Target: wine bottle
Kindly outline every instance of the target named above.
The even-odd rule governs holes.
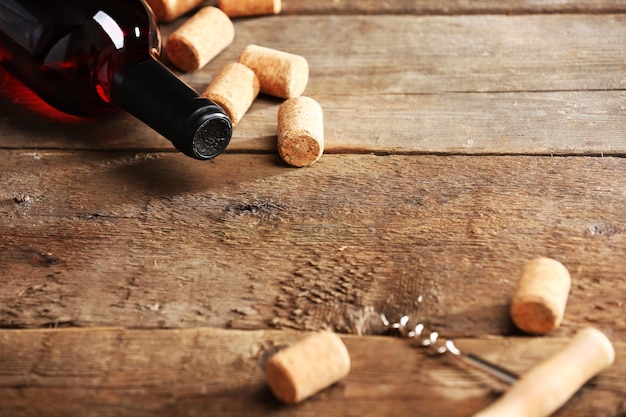
[[[219,155],[229,143],[232,133],[232,122],[220,107],[208,99],[201,97],[159,61],[161,45],[159,30],[150,8],[141,0],[0,0],[0,64],[45,101],[60,110],[73,115],[91,117],[120,108],[131,114],[171,141],[177,149],[196,159],[208,159]]]

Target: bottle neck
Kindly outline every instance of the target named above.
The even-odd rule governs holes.
[[[150,59],[135,65],[123,74],[119,73],[113,80],[110,93],[111,101],[143,122],[172,142],[177,149],[189,156],[201,160],[213,158],[223,152],[229,143],[232,135],[232,123],[222,109],[210,100],[198,96],[196,92],[158,61]]]

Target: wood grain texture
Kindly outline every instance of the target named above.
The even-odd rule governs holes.
[[[236,416],[286,415],[293,416],[331,415],[354,416],[413,416],[418,409],[420,416],[467,416],[493,402],[505,388],[477,371],[463,367],[452,358],[434,356],[421,349],[411,347],[405,340],[388,337],[343,337],[352,361],[351,373],[344,380],[297,406],[284,406],[272,397],[263,373],[263,365],[271,353],[304,337],[303,333],[280,331],[228,331],[205,328],[172,330],[139,330],[95,328],[84,329],[17,331],[0,331],[0,414],[14,417],[43,415],[48,416],[203,416],[207,415]],[[625,411],[625,388],[613,389],[626,376],[624,343],[617,343],[617,363],[595,378],[578,392],[555,416],[578,416],[619,415]],[[522,374],[568,341],[562,338],[495,338],[485,339],[458,340],[457,344]]]
[[[328,327],[344,332],[356,333],[360,317],[369,306],[392,315],[417,314],[415,301],[421,294],[426,300],[419,314],[445,334],[456,336],[515,333],[507,312],[523,264],[539,255],[556,258],[570,270],[573,283],[564,323],[556,335],[567,335],[584,325],[598,323],[620,340],[626,337],[626,322],[622,313],[626,289],[618,278],[625,275],[626,216],[625,159],[595,158],[326,155],[311,169],[289,169],[274,155],[226,155],[206,164],[175,154],[118,154],[58,152],[43,155],[19,151],[2,151],[0,206],[0,286],[0,323],[3,327],[82,326],[173,327],[210,326],[246,329],[278,328],[317,329]]]
[[[622,155],[626,153],[625,91],[626,85],[626,17],[622,15],[456,16],[420,17],[404,16],[281,16],[236,21],[236,39],[228,49],[201,71],[182,77],[201,92],[223,65],[235,60],[246,45],[254,43],[303,55],[308,59],[311,69],[310,83],[305,93],[321,103],[325,116],[327,152],[506,154],[565,154]],[[59,121],[58,114],[47,108],[5,73],[0,73],[0,148],[172,150],[171,144],[127,115],[99,121],[81,121],[66,117]],[[277,114],[280,101],[261,96],[237,127],[229,152],[275,152]],[[171,25],[165,28],[165,34],[176,27]]]
[[[360,0],[319,0],[314,2],[299,0],[283,0],[283,14],[329,14],[333,13],[346,14],[442,14],[446,15],[461,14],[516,14],[539,13],[609,13],[626,11],[626,3],[622,0],[587,1],[583,0],[542,0],[526,1],[522,0],[512,1],[488,0],[469,1],[457,0],[396,0],[392,1]]]
[[[458,346],[521,374],[564,344],[581,327],[593,325],[607,334],[617,349],[616,365],[588,383],[556,416],[626,416],[626,319],[624,313],[626,262],[626,13],[625,0],[441,1],[284,0],[283,15],[235,20],[235,42],[201,71],[180,76],[200,92],[225,64],[235,61],[245,46],[254,43],[306,56],[312,75],[305,93],[320,102],[325,112],[327,154],[310,169],[288,168],[276,154],[276,114],[280,101],[262,95],[237,127],[227,154],[203,163],[178,155],[167,141],[124,114],[104,120],[79,120],[51,109],[0,70],[0,417],[77,416],[282,416],[466,416],[490,404],[505,389],[479,373],[390,337],[383,337],[376,313],[385,312],[392,320],[409,313],[446,337],[455,337]],[[261,371],[268,354],[318,328],[339,331],[351,354],[353,370],[346,380],[296,407],[285,407],[272,398]],[[545,337],[524,337],[509,318],[509,308],[523,264],[537,256],[554,257],[568,268],[573,279],[562,327]],[[183,23],[184,18],[162,27],[165,37]]]

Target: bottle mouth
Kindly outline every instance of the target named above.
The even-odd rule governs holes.
[[[229,119],[224,115],[218,113],[212,115],[201,123],[197,129],[193,137],[191,150],[194,158],[204,160],[214,158],[223,152],[229,144],[232,134],[232,125]]]
[[[132,67],[111,90],[112,101],[145,123],[173,143],[175,147],[186,155],[196,159],[203,160],[214,158],[224,151],[229,143],[232,135],[232,123],[222,108],[207,98],[199,97],[195,90],[182,81],[161,63],[154,60],[148,60]]]

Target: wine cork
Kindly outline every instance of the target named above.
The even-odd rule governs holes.
[[[181,16],[202,4],[206,0],[147,0],[148,5],[150,6],[159,22],[169,22]]]
[[[289,99],[282,103],[278,110],[278,153],[284,161],[292,166],[301,167],[310,166],[322,157],[324,149],[324,136],[323,113],[321,106],[314,99],[304,96]]]
[[[566,267],[559,262],[553,259],[542,257],[529,261],[523,269],[511,307],[511,316],[518,328],[528,333],[535,334],[545,334],[559,327],[563,319],[571,283],[570,275]]]
[[[521,377],[505,394],[488,407],[478,413],[473,417],[545,417],[550,415],[567,402],[583,384],[600,372],[613,364],[615,357],[615,351],[609,339],[600,330],[590,327],[579,331],[566,346]]]
[[[266,373],[269,385],[272,391],[278,399],[288,404],[298,403],[337,382],[349,374],[351,364],[348,352],[340,337],[333,332],[319,332],[285,349],[280,351],[270,358],[267,364]]]
[[[168,37],[166,47],[167,56],[173,65],[182,70],[188,72],[196,71],[204,66],[234,41],[234,25],[225,13],[212,5],[201,9]]]
[[[259,83],[258,79],[252,70],[240,63],[231,63],[223,67],[206,89],[202,95],[222,107],[231,120],[233,127],[237,125],[249,108],[259,93]]]
[[[304,91],[307,85],[309,77],[309,69],[307,60],[304,57],[286,52],[252,44],[243,49],[238,61],[253,70],[259,79],[261,92],[270,95],[285,99],[300,96]]]
[[[230,17],[236,17],[255,16],[262,15],[279,14],[282,8],[282,4],[281,0],[218,0],[218,7],[226,13]]]

